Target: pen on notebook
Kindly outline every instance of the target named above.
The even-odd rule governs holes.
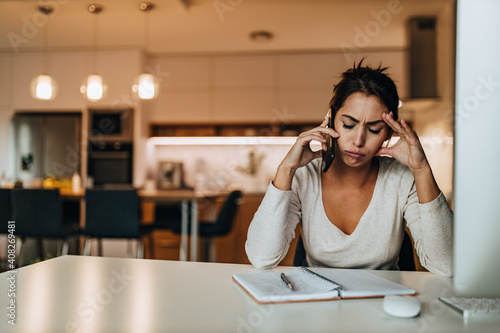
[[[288,289],[289,287],[292,291],[294,290],[293,286],[290,281],[289,281],[284,273],[281,273],[281,278],[285,283],[286,285],[287,283]]]

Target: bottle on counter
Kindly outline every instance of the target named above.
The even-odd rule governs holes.
[[[80,175],[76,172],[75,172],[72,177],[71,183],[72,185],[72,192],[77,193],[81,191],[81,185],[82,187],[81,179]]]

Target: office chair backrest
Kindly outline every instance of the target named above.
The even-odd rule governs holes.
[[[129,190],[87,189],[85,196],[86,210],[85,227],[84,234],[87,236],[101,238],[137,238],[140,234],[140,211],[137,190],[133,189]]]
[[[56,237],[60,235],[63,227],[62,204],[59,191],[58,189],[13,189],[11,193],[12,220],[15,221],[15,233],[21,236],[32,237]]]
[[[399,257],[398,265],[401,271],[415,271],[416,269],[413,248],[412,243],[410,237],[404,229],[404,236],[400,252]]]
[[[226,235],[231,231],[236,214],[240,199],[242,194],[241,191],[236,190],[231,192],[226,199],[219,213],[215,222],[214,230],[214,234],[221,235]]]
[[[308,266],[306,256],[306,252],[301,235],[297,236],[299,237],[297,242],[295,254],[293,264],[293,266],[302,267],[306,267]]]
[[[9,189],[0,189],[0,234],[6,234],[8,231],[8,221],[12,221],[11,208],[11,190]]]

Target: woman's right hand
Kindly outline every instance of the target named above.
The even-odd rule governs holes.
[[[289,151],[279,166],[275,179],[273,180],[273,184],[278,188],[285,190],[291,189],[291,181],[296,169],[306,165],[313,160],[322,156],[322,150],[326,150],[326,140],[324,136],[326,134],[338,139],[339,135],[335,130],[328,128],[329,118],[325,118],[323,122],[319,126],[304,132],[299,135],[295,143]],[[317,151],[312,151],[309,144],[314,140],[320,142],[322,146],[322,149]]]

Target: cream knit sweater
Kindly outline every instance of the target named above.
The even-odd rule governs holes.
[[[452,245],[453,215],[442,193],[434,201],[424,204],[419,204],[413,176],[409,168],[389,157],[378,157],[380,167],[371,202],[351,235],[347,235],[337,228],[328,218],[323,207],[321,183],[321,159],[317,159],[297,170],[292,183],[292,191],[282,191],[270,184],[263,200],[252,221],[248,231],[246,246],[246,252],[252,264],[258,269],[267,269],[276,266],[287,254],[291,240],[295,237],[295,230],[297,223],[302,222],[302,235],[307,254],[307,261],[310,266],[344,268],[377,269],[397,269],[398,256],[403,238],[403,221],[405,219],[415,242],[415,248],[423,266],[433,273],[445,276],[452,276]]]

